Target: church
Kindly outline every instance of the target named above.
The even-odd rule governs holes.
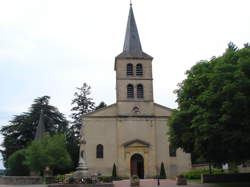
[[[123,177],[129,177],[133,175],[137,175],[141,178],[150,178],[159,175],[161,163],[164,163],[167,176],[175,176],[191,169],[191,156],[180,149],[173,150],[169,144],[167,134],[168,130],[167,121],[171,114],[172,110],[164,106],[154,103],[152,65],[153,57],[143,52],[133,11],[132,5],[130,5],[129,13],[124,44],[122,53],[115,57],[114,69],[116,72],[116,103],[83,116],[83,123],[81,133],[84,137],[84,154],[86,158],[86,162],[90,173],[99,173],[105,176],[111,176],[112,172],[113,164],[115,164],[117,169],[117,175]]]

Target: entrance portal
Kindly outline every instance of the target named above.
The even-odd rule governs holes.
[[[136,175],[141,179],[145,178],[144,177],[144,161],[143,157],[139,154],[134,154],[131,158],[131,177],[132,175]]]

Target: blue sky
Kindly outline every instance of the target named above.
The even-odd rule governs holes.
[[[129,0],[108,0],[104,1],[96,0],[87,1],[79,0],[9,0],[0,2],[0,79],[1,87],[0,110],[0,125],[6,125],[12,116],[27,111],[35,98],[45,95],[51,96],[51,104],[57,106],[61,112],[65,113],[67,117],[70,113],[70,104],[76,87],[80,87],[84,81],[92,86],[92,96],[97,103],[104,101],[109,104],[115,103],[115,82],[114,59],[122,50],[129,7]],[[149,0],[133,0],[133,6],[142,45],[144,51],[154,57],[153,65],[154,87],[154,98],[157,103],[173,108],[177,107],[175,101],[176,97],[172,92],[177,88],[177,84],[185,78],[184,72],[200,60],[209,59],[213,56],[218,56],[223,53],[230,40],[240,47],[245,43],[250,42],[250,0],[159,0],[155,1]]]

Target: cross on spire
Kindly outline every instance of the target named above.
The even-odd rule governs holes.
[[[130,0],[130,6],[132,6],[132,0]]]

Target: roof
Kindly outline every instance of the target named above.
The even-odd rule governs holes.
[[[132,5],[130,7],[127,25],[126,31],[124,44],[123,48],[123,52],[116,57],[117,58],[131,58],[136,59],[134,58],[143,59],[151,59],[153,58],[149,55],[143,52],[142,48],[138,31],[134,15]]]
[[[45,132],[44,117],[44,113],[42,109],[41,111],[39,121],[36,131],[35,137],[34,140],[39,140],[45,135],[46,131]]]

